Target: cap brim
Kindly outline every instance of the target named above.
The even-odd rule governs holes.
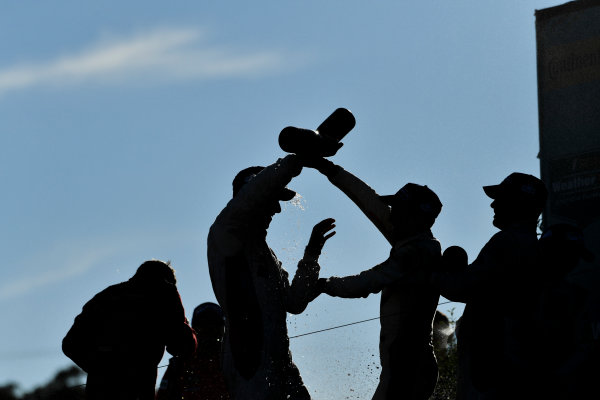
[[[279,200],[283,201],[287,201],[291,200],[296,196],[296,192],[287,188],[283,188],[280,193],[279,196]]]
[[[491,198],[494,199],[498,198],[500,194],[500,185],[491,185],[489,186],[483,186],[483,189],[486,195]]]

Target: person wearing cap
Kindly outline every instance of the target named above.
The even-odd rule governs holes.
[[[233,181],[233,197],[217,217],[211,227],[208,236],[208,265],[214,293],[225,314],[225,326],[223,366],[227,385],[232,399],[278,399],[301,400],[311,398],[291,357],[286,322],[287,313],[299,314],[307,307],[313,287],[317,282],[319,271],[318,258],[327,239],[333,235],[334,220],[329,218],[315,225],[308,244],[291,283],[288,279],[289,275],[266,242],[267,230],[273,216],[282,210],[278,202],[291,200],[296,194],[285,186],[301,172],[302,166],[297,155],[289,155],[266,167],[250,167],[239,172]]]
[[[156,400],[226,400],[230,398],[227,391],[221,365],[221,348],[225,324],[223,311],[219,305],[211,302],[206,302],[197,306],[194,310],[191,324],[196,334],[198,345],[197,350],[193,355],[185,357],[172,357],[160,383],[157,393]]]
[[[99,293],[86,303],[62,342],[63,352],[87,373],[86,398],[90,400],[154,400],[158,365],[166,349],[171,355],[184,356],[193,354],[196,348],[196,337],[185,316],[184,309],[176,285],[175,273],[170,264],[159,260],[151,260],[143,263],[130,280],[110,286]]]
[[[544,398],[573,399],[586,398],[595,388],[597,377],[600,372],[598,364],[598,342],[594,340],[589,312],[587,307],[588,295],[587,291],[579,285],[569,281],[568,276],[582,260],[589,262],[594,261],[594,255],[586,248],[582,231],[578,226],[565,223],[557,223],[546,228],[539,239],[540,254],[543,271],[540,275],[540,293],[535,316],[536,328],[535,347],[539,361],[533,375],[539,381],[539,387],[545,389]]]
[[[387,260],[356,275],[343,277],[320,278],[315,296],[322,292],[335,297],[352,298],[364,297],[381,292],[380,312],[381,316],[380,347],[381,370],[379,383],[372,399],[429,399],[435,389],[438,373],[432,340],[433,322],[440,294],[422,278],[422,272],[435,269],[441,263],[441,246],[431,233],[431,228],[443,206],[436,194],[426,186],[408,183],[393,195],[381,196],[361,180],[341,167],[323,158],[307,158],[303,159],[306,166],[316,168],[353,201],[385,237],[392,247]]]
[[[463,271],[434,271],[429,280],[449,300],[467,303],[462,316],[458,341],[460,361],[458,399],[477,399],[516,398],[527,393],[522,372],[530,358],[524,345],[528,340],[532,317],[529,305],[537,292],[539,265],[536,231],[539,217],[544,207],[547,195],[546,188],[541,180],[531,175],[516,172],[511,174],[499,184],[483,187],[485,194],[493,199],[491,206],[494,211],[493,225],[499,229],[482,249],[476,259]]]

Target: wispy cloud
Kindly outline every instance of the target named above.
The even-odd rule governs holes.
[[[38,271],[10,281],[0,285],[0,302],[6,300],[27,294],[37,289],[53,284],[58,283],[86,272],[99,264],[100,261],[112,253],[106,249],[101,250],[96,249],[85,254],[66,256],[61,260],[53,259],[53,257],[45,257],[43,264],[37,264],[48,266],[44,271]]]
[[[288,54],[270,50],[244,51],[230,48],[226,46],[204,43],[202,32],[198,29],[162,29],[134,36],[96,43],[81,51],[34,64],[24,64],[0,68],[0,95],[12,91],[44,85],[69,85],[100,81],[138,81],[142,78],[152,78],[161,80],[180,79],[204,79],[255,76],[281,70],[292,57]]]
[[[108,260],[131,258],[135,254],[153,254],[153,250],[169,248],[175,244],[190,243],[190,247],[201,240],[192,232],[151,233],[135,232],[130,232],[103,237],[71,238],[57,244],[43,252],[35,253],[31,256],[16,263],[13,270],[20,271],[23,275],[8,278],[8,273],[4,274],[0,286],[0,302],[8,301],[14,298],[27,295],[39,289],[75,278],[99,267],[105,267]]]

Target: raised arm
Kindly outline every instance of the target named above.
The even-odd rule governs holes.
[[[288,285],[287,273],[283,270],[284,275],[285,293],[284,299],[287,312],[294,314],[299,314],[305,310],[309,302],[315,298],[316,287],[319,276],[320,267],[318,263],[318,259],[320,255],[325,242],[335,234],[335,220],[332,218],[327,218],[314,226],[309,242],[305,249],[304,255],[302,259],[299,263],[291,284]]]
[[[247,227],[257,210],[266,202],[271,200],[274,194],[283,188],[296,176],[301,172],[302,166],[297,156],[292,154],[285,157],[266,167],[251,180],[243,186],[237,194],[229,202],[217,217],[210,230],[209,239],[219,250],[224,256],[230,256],[239,252],[243,245],[243,240],[247,235]]]
[[[312,167],[318,170],[330,179],[329,180],[352,200],[385,237],[392,246],[394,245],[393,234],[393,226],[391,222],[391,212],[389,206],[382,201],[379,196],[371,187],[348,171],[330,161],[323,158],[317,159],[302,159],[305,166]]]

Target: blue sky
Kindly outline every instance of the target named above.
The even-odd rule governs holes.
[[[230,197],[232,176],[247,165],[268,165],[284,154],[277,145],[277,134],[287,125],[314,128],[338,106],[352,111],[358,123],[333,161],[356,173],[381,194],[393,193],[406,182],[426,184],[437,192],[445,206],[433,230],[444,246],[463,245],[472,260],[493,233],[492,212],[481,186],[496,183],[515,170],[539,176],[534,10],[561,4],[555,1],[464,1],[378,2],[344,1],[263,2],[234,5],[221,2],[105,2],[93,4],[59,0],[51,2],[12,2],[4,4],[0,20],[0,168],[0,249],[5,263],[0,273],[0,317],[3,325],[0,347],[0,382],[16,381],[25,389],[49,379],[57,369],[70,364],[59,344],[83,304],[104,287],[128,279],[145,259],[170,259],[177,272],[180,292],[188,314],[201,302],[214,300],[206,265],[206,235],[211,223]],[[306,170],[289,185],[302,195],[272,222],[268,240],[288,271],[293,272],[314,224],[325,217],[337,218],[337,235],[328,242],[321,260],[322,276],[353,274],[385,260],[390,248],[354,205],[313,170]],[[377,382],[378,322],[374,321],[291,340],[292,352],[310,391],[320,398],[369,398]],[[290,336],[378,316],[378,295],[356,301],[323,297],[318,298],[302,315],[289,317]],[[458,317],[462,311],[460,303],[441,306]],[[152,321],[140,321],[140,330],[152,329]]]

